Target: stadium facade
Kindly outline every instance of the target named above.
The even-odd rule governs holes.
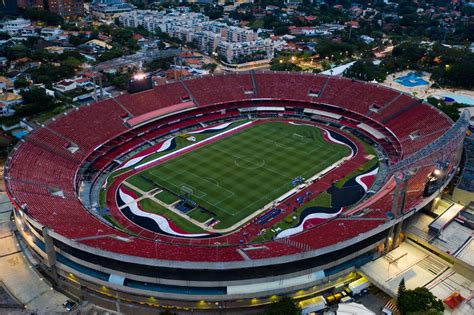
[[[469,120],[464,114],[456,123],[433,107],[403,93],[381,86],[344,78],[309,74],[268,72],[231,75],[215,75],[174,82],[132,95],[127,94],[74,109],[38,127],[11,151],[5,170],[7,191],[15,207],[14,214],[20,240],[31,254],[31,260],[59,288],[81,299],[87,299],[108,308],[125,312],[147,308],[172,306],[177,309],[196,310],[234,310],[270,302],[278,296],[306,290],[338,278],[399,243],[402,221],[434,199],[456,173],[461,156],[463,139]],[[130,152],[137,151],[150,141],[200,127],[238,119],[252,119],[260,117],[312,122],[337,129],[343,129],[375,146],[380,154],[380,170],[371,188],[359,202],[329,221],[284,238],[251,244],[239,242],[218,243],[211,240],[174,238],[163,235],[144,233],[127,234],[104,219],[98,205],[99,191],[109,173],[124,161]]]

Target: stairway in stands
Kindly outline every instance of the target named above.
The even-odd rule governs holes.
[[[257,97],[258,97],[258,92],[256,80],[254,75],[254,71],[251,71],[250,73],[252,85],[253,86],[254,96]]]
[[[200,106],[197,100],[194,96],[191,91],[188,87],[183,80],[181,80],[179,81],[187,92],[189,96],[195,105],[199,107]]]

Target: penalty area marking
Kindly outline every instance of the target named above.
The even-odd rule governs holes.
[[[211,181],[210,182],[209,177],[202,177],[197,175],[192,172],[186,170],[176,175],[186,173],[198,179],[198,182],[202,182],[204,181],[209,183],[215,186],[219,190],[224,192],[223,197],[213,202],[206,200],[206,202],[213,206],[215,206],[220,203],[234,196],[235,194],[234,192],[220,186],[217,180]],[[171,177],[168,183],[180,189],[184,186],[189,188],[193,191],[192,195],[200,199],[202,199],[209,194],[207,194],[194,186],[187,183],[182,182],[178,183],[173,183],[173,177]],[[200,194],[196,194],[196,192],[200,192]]]

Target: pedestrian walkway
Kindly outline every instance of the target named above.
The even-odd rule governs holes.
[[[449,309],[446,305],[444,314],[457,314],[461,315],[473,314],[473,303],[474,283],[467,278],[455,271],[452,264],[415,244],[410,241],[405,241],[398,248],[383,256],[361,267],[360,269],[372,283],[391,296],[395,298],[397,296],[398,286],[403,278],[407,289],[414,289],[418,287],[425,287],[431,291],[435,296],[443,300],[450,296],[454,291],[460,293],[466,300],[454,310]]]
[[[11,214],[11,206],[5,193],[0,193],[0,281],[13,299],[23,306],[29,313],[34,312],[38,314],[56,314],[65,313],[65,309],[62,305],[68,298],[64,295],[56,291],[35,271],[34,267],[30,265],[22,251],[12,230],[13,224],[10,218]],[[11,310],[14,314],[22,312],[18,310]],[[2,314],[3,309],[0,309],[0,314]]]

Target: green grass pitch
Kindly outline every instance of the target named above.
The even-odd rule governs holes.
[[[223,138],[137,174],[127,180],[145,191],[158,187],[178,195],[188,194],[192,200],[207,211],[197,209],[187,212],[189,216],[201,222],[213,217],[220,221],[214,228],[226,228],[249,216],[253,212],[292,189],[291,180],[298,176],[309,178],[342,158],[350,154],[350,150],[344,146],[326,142],[322,137],[320,129],[305,125],[293,125],[281,122],[265,122],[245,129],[235,134]],[[150,185],[150,181],[157,186]]]

